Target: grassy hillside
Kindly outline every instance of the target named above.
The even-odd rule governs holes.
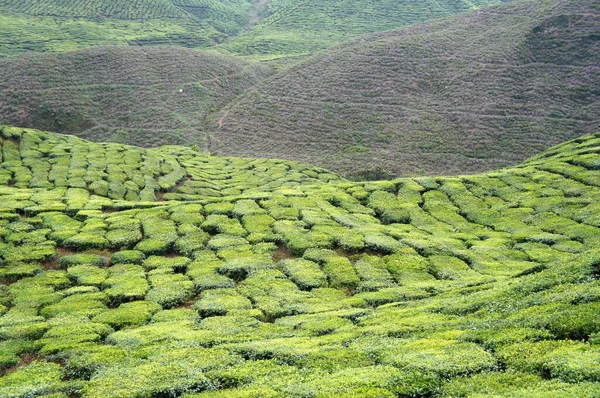
[[[233,103],[222,112],[216,126],[216,151],[230,155],[280,157],[310,162],[349,175],[383,174],[372,171],[379,165],[394,175],[421,174],[445,174],[483,171],[516,163],[556,143],[600,129],[600,61],[599,8],[592,0],[535,0],[503,5],[438,21],[360,38],[301,63],[265,81]]]
[[[466,11],[500,2],[503,0],[446,0],[435,2],[383,1],[375,3],[367,0],[322,1],[286,0],[116,0],[1,0],[0,5],[0,56],[12,55],[31,51],[60,52],[100,45],[138,45],[171,44],[195,48],[204,48],[221,44],[239,36],[221,49],[237,54],[258,56],[268,58],[293,54],[305,54],[366,33],[391,29],[396,27]]]
[[[161,144],[198,144],[203,147],[208,146],[204,125],[205,116],[219,109],[266,76],[269,70],[259,65],[245,62],[229,56],[205,53],[177,47],[100,47],[63,54],[36,54],[0,59],[1,80],[0,85],[0,122],[64,133],[75,133],[83,137],[98,141],[109,140],[146,146],[155,146]]]
[[[274,57],[295,54],[310,54],[346,40],[369,33],[390,30],[398,27],[422,22],[497,4],[508,0],[483,0],[467,1],[463,0],[441,1],[382,0],[378,1],[352,0],[326,0],[322,1],[300,0],[273,0],[265,1],[266,5],[261,19],[253,28],[228,42],[224,48],[231,52],[242,55],[253,55],[257,57]]]
[[[203,0],[93,0],[80,1],[64,0],[2,0],[0,4],[0,56],[14,55],[25,52],[61,52],[101,45],[143,45],[172,44],[187,47],[202,48],[215,45],[247,28],[250,23],[254,0],[227,0],[223,1]]]
[[[189,148],[171,146],[148,150],[116,144],[94,144],[75,137],[1,126],[0,197],[0,396],[7,397],[318,397],[597,397],[600,393],[599,281],[600,271],[600,135],[582,137],[555,147],[516,167],[472,176],[408,178],[390,181],[352,183],[322,169],[290,162],[200,156]]]

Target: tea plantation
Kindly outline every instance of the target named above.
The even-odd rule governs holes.
[[[211,157],[186,147],[168,146],[152,149],[88,142],[76,137],[1,126],[0,203],[0,397],[186,397],[599,397],[600,385],[600,134],[584,136],[553,148],[513,168],[469,176],[409,178],[375,182],[349,182],[323,169],[289,161]]]
[[[267,59],[291,55],[301,55],[324,49],[349,38],[443,17],[500,3],[508,0],[443,0],[434,2],[386,0],[375,2],[368,0],[324,0],[318,1],[292,0],[0,0],[0,57],[33,51],[40,52],[61,52],[101,45],[144,45],[169,44],[192,48],[214,47],[230,53]]]

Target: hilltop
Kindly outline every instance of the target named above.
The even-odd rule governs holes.
[[[72,136],[4,126],[0,127],[0,395],[4,397],[104,398],[139,397],[479,397],[594,397],[600,394],[599,280],[600,272],[600,134],[584,136],[564,143],[511,168],[471,176],[407,178],[374,182],[351,182],[321,168],[288,161],[212,157],[178,145],[146,149],[114,143],[94,143]]]
[[[267,79],[240,97],[222,111],[214,127],[216,131],[213,151],[239,156],[283,157],[316,164],[350,176],[471,173],[515,164],[559,142],[598,130],[600,126],[600,69],[599,8],[592,0],[533,0],[502,5],[427,23],[362,37],[311,58]]]
[[[86,0],[82,1],[60,0],[5,0],[0,3],[0,56],[14,55],[25,52],[61,52],[101,45],[175,45],[193,48],[212,48],[237,54],[265,58],[304,54],[324,49],[349,38],[467,11],[501,2],[503,0],[494,0],[419,2],[386,0],[375,3],[365,0],[286,1],[278,0],[229,0],[223,1],[201,0]]]
[[[269,69],[256,63],[250,63],[230,56],[201,52],[189,49],[170,46],[142,47],[125,47],[111,46],[58,54],[30,54],[0,59],[1,80],[0,85],[0,122],[64,133],[74,133],[81,137],[98,141],[113,141],[149,147],[164,144],[197,144],[204,148],[208,147],[208,138],[204,124],[207,116],[217,111],[247,89],[255,85],[270,73]]]

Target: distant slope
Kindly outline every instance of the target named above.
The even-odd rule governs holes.
[[[113,140],[145,146],[154,146],[167,143],[176,144],[197,143],[206,147],[203,123],[205,116],[215,111],[266,76],[267,71],[264,67],[224,55],[210,54],[177,47],[101,47],[92,49],[62,54],[38,54],[0,59],[0,122],[66,133],[75,133],[85,138],[102,141]]]
[[[0,0],[0,56],[12,55],[30,51],[47,52],[60,52],[100,45],[142,45],[173,44],[188,47],[202,48],[221,42],[227,38],[238,34],[249,26],[254,0],[85,0],[81,1],[63,0]]]
[[[237,54],[267,56],[277,56],[293,54],[307,54],[330,47],[334,44],[369,33],[390,30],[398,27],[422,22],[509,1],[511,0],[446,0],[438,1],[386,0],[373,1],[363,0],[325,0],[321,1],[303,0],[272,0],[266,2],[263,17],[252,29],[235,38],[223,48]]]
[[[223,111],[217,126],[218,152],[230,155],[280,157],[305,161],[329,168],[347,175],[360,175],[379,166],[397,175],[420,173],[434,174],[469,173],[514,164],[558,142],[600,129],[600,38],[599,9],[594,1],[537,0],[504,5],[425,24],[361,38],[317,56],[267,80]]]
[[[505,1],[501,0],[478,0],[404,1],[386,0],[375,2],[367,0],[331,0],[319,1],[293,0],[24,0],[0,0],[0,56],[12,55],[30,51],[66,51],[100,45],[138,45],[171,44],[197,48],[219,45],[240,36],[220,49],[237,54],[268,57],[305,54],[326,48],[349,38],[467,11]]]

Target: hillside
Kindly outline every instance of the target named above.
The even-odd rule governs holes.
[[[502,5],[475,12],[360,38],[327,51],[268,79],[232,103],[221,114],[217,124],[214,151],[231,155],[288,158],[319,165],[352,177],[383,173],[372,172],[379,166],[394,175],[470,173],[515,164],[559,142],[600,129],[600,10],[593,0],[534,0]]]
[[[202,48],[217,44],[229,37],[238,34],[248,27],[253,10],[253,0],[245,0],[94,0],[75,1],[69,0],[1,0],[0,5],[0,56],[14,55],[25,52],[61,52],[101,45],[146,45],[169,44],[187,47]]]
[[[541,397],[597,397],[600,393],[600,283],[600,133],[560,144],[516,167],[471,176],[406,178],[390,181],[351,183],[323,169],[287,161],[207,157],[185,147],[170,146],[152,149],[87,142],[77,137],[0,126],[0,283],[0,397],[106,398],[137,397]]]
[[[438,19],[511,0],[480,0],[468,1],[464,0],[444,1],[381,0],[377,1],[353,0],[326,0],[322,1],[300,0],[293,1],[285,0],[265,0],[266,6],[262,13],[262,17],[252,28],[229,41],[223,48],[235,54],[269,58],[279,56],[309,54],[328,48],[337,43],[369,33],[391,30],[398,27],[419,23],[432,19]]]
[[[14,55],[25,52],[61,52],[101,45],[176,45],[194,48],[218,47],[223,51],[266,58],[303,54],[323,49],[352,37],[467,11],[501,2],[503,0],[445,0],[434,2],[419,2],[386,0],[375,3],[367,0],[327,0],[319,2],[300,0],[114,0],[0,0],[0,56]]]
[[[0,59],[0,122],[64,133],[74,133],[82,137],[98,141],[109,140],[145,146],[154,146],[162,144],[198,144],[203,147],[208,147],[204,124],[206,116],[216,111],[271,73],[265,67],[228,56],[201,52],[177,47],[114,47],[97,47],[97,48],[60,54],[31,54]]]

